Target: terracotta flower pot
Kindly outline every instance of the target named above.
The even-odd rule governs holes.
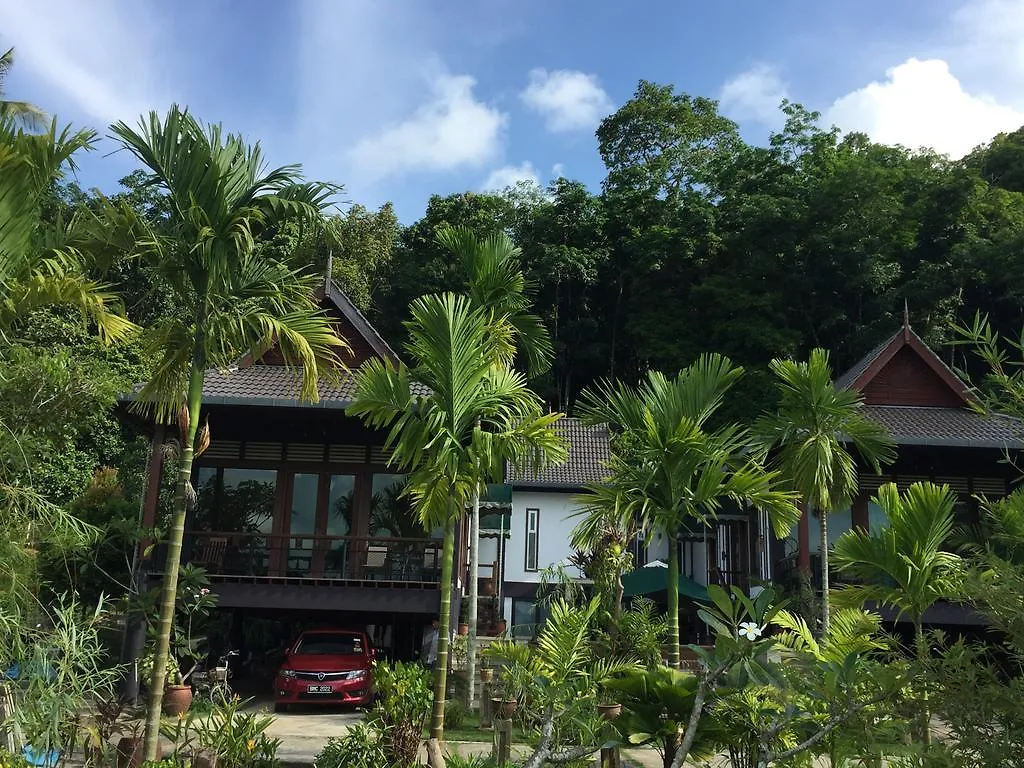
[[[514,699],[501,700],[500,706],[500,710],[503,716],[510,717],[516,710],[518,705],[518,701]]]
[[[503,619],[499,619],[496,623],[495,629],[498,635],[502,635],[506,632],[507,628],[507,622]]]
[[[118,742],[116,748],[116,768],[139,768],[143,762],[144,740],[142,736],[124,736]],[[158,742],[157,751],[157,760],[162,759],[163,753],[162,747]]]
[[[493,680],[494,669],[486,667],[481,667],[479,671],[480,678],[482,682],[489,682]]]
[[[469,627],[468,623],[460,623],[458,626],[458,634],[461,636],[467,636],[469,633]]]
[[[193,699],[193,695],[191,686],[183,685],[168,685],[165,687],[162,707],[162,711],[166,714],[172,716],[177,716],[186,713],[190,707]]]
[[[622,709],[622,705],[619,703],[613,703],[611,704],[599,704],[597,707],[599,713],[602,718],[606,720],[612,720],[620,716]]]

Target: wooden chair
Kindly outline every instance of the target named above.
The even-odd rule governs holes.
[[[222,570],[227,551],[228,537],[210,537],[202,541],[196,555],[192,557],[191,564],[205,568],[208,571],[215,573]]]
[[[367,547],[365,574],[366,579],[375,580],[386,578],[386,569],[388,558],[388,547],[380,545],[371,545]]]

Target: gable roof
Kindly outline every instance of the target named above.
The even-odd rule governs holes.
[[[899,352],[906,348],[912,351],[966,407],[976,400],[970,389],[912,329],[906,320],[901,328],[862,358],[851,368],[836,380],[836,389],[850,388],[863,392],[868,385]]]
[[[351,403],[355,393],[355,376],[353,370],[339,371],[337,377],[323,377],[318,383],[319,403],[301,400],[301,371],[280,364],[264,363],[265,357],[274,358],[274,347],[256,359],[250,352],[243,356],[227,370],[209,369],[204,374],[203,405],[251,405],[273,407],[330,408],[343,409]],[[397,364],[400,358],[363,314],[333,280],[329,280],[316,292],[320,301],[334,308],[358,339],[345,333],[355,356],[354,370],[368,357],[376,356]],[[412,388],[413,394],[426,395],[430,393],[429,388],[413,383]],[[129,393],[121,397],[121,401],[130,401],[136,397],[142,385],[138,385]]]
[[[902,328],[872,350],[835,381],[837,389],[854,389],[866,395],[862,413],[870,420],[886,428],[896,445],[908,445],[1004,449],[1024,447],[1024,421],[1000,414],[985,414],[976,410],[977,399],[970,389],[912,329],[905,317]],[[911,378],[925,376],[929,384],[941,389],[941,399],[933,393],[919,402],[907,402],[906,387],[895,403],[877,394],[884,391],[884,385],[877,389],[871,385],[888,377],[888,385],[901,384],[900,377],[907,375],[909,363]]]
[[[343,315],[371,348],[381,357],[389,360],[396,364],[399,360],[398,355],[345,293],[332,279],[328,279],[325,284],[324,295]]]
[[[602,482],[607,474],[605,467],[611,456],[608,428],[604,425],[591,426],[579,419],[565,417],[554,423],[553,430],[566,440],[569,451],[567,459],[563,464],[549,467],[539,472],[534,472],[528,467],[507,466],[506,471],[506,482],[514,487],[527,488],[546,488],[568,490],[577,490],[588,484]]]

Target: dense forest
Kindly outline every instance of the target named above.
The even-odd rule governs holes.
[[[461,287],[464,279],[434,236],[442,224],[458,222],[482,234],[502,227],[518,242],[536,293],[536,307],[549,326],[556,348],[555,366],[535,385],[552,408],[572,413],[580,390],[603,376],[634,380],[649,367],[674,373],[704,351],[722,352],[747,369],[731,415],[749,418],[771,404],[767,365],[773,357],[802,357],[815,345],[829,349],[840,372],[899,326],[906,306],[915,329],[935,347],[951,339],[951,323],[987,312],[997,330],[1015,332],[1024,322],[1024,129],[997,138],[958,162],[935,153],[876,144],[860,133],[843,135],[797,104],[783,104],[786,125],[762,146],[746,142],[713,100],[678,93],[670,86],[641,82],[633,98],[600,124],[595,139],[608,172],[599,191],[562,177],[545,189],[523,183],[500,194],[465,193],[431,198],[421,219],[403,227],[388,204],[376,211],[354,204],[317,228],[281,227],[259,245],[321,272],[331,256],[333,275],[394,346],[400,348],[409,301],[424,293]],[[18,424],[18,413],[52,413],[54,425],[34,424],[29,441],[39,443],[32,479],[57,502],[75,499],[87,485],[96,466],[120,465],[128,497],[134,496],[131,466],[144,458],[144,447],[110,415],[114,395],[147,375],[143,342],[104,349],[57,310],[33,314],[11,337],[0,387],[8,423]],[[107,200],[69,180],[54,187],[44,215],[55,222],[91,205],[128,205],[157,224],[168,216],[167,204],[138,171],[122,180],[122,191]],[[130,319],[146,327],[175,312],[161,274],[127,261],[108,265],[102,277],[122,296]]]

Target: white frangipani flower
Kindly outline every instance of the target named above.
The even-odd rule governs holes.
[[[738,632],[740,636],[748,640],[753,641],[760,637],[762,634],[762,628],[753,622],[745,622],[740,624]]]

